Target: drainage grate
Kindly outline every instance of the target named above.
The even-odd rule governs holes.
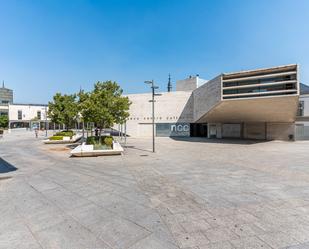
[[[139,156],[144,157],[148,156],[149,155],[143,154]]]

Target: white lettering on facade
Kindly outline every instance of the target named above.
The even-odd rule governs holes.
[[[188,132],[189,130],[189,125],[185,124],[186,125],[178,124],[173,124],[175,125],[171,125],[171,131],[174,132]]]

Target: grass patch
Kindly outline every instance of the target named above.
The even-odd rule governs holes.
[[[50,139],[48,140],[57,141],[63,140],[63,136],[59,136],[56,135],[48,138]]]
[[[75,133],[71,130],[67,131],[64,131],[58,132],[54,135],[57,136],[67,136],[71,138],[73,138],[71,137],[75,135]]]
[[[64,131],[58,132],[54,135],[51,137],[49,137],[49,141],[50,140],[56,141],[63,140],[63,137],[70,137],[71,140],[72,138],[76,133],[71,130],[68,131]]]

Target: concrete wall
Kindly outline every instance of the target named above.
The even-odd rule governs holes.
[[[262,140],[266,139],[266,127],[265,123],[244,123],[243,128],[243,135],[245,139],[255,139]]]
[[[222,124],[222,138],[240,138],[241,136],[241,124]]]
[[[176,81],[176,91],[191,91],[195,90],[198,86],[199,81],[199,77],[190,77],[192,78],[183,79],[185,80],[180,80]]]
[[[12,121],[18,121],[18,111],[21,110],[22,112],[22,120],[20,121],[29,121],[37,117],[37,111],[41,111],[41,120],[45,120],[45,106],[41,105],[26,105],[10,104],[9,107],[9,120]]]
[[[267,140],[289,140],[289,135],[295,135],[295,124],[293,123],[268,123],[267,126]]]
[[[161,93],[162,95],[156,97],[155,108],[155,123],[163,123],[192,122],[193,116],[193,100],[189,97],[191,97],[191,92],[187,91],[176,91],[174,92],[167,92]],[[151,126],[152,120],[152,104],[148,101],[152,98],[150,93],[146,93],[144,94],[133,94],[127,95],[132,103],[129,110],[130,116],[126,122],[127,130],[127,134],[131,136],[151,136],[152,134]],[[115,125],[114,129],[118,129],[118,125]]]
[[[193,91],[194,107],[194,121],[198,121],[209,111],[218,103],[220,102],[221,98],[221,75],[209,81],[205,84]]]

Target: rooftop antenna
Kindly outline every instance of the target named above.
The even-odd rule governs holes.
[[[172,91],[172,87],[170,73],[169,75],[168,82],[167,91],[170,92]]]

